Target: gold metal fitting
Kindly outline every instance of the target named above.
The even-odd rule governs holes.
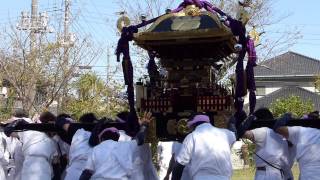
[[[200,8],[196,7],[198,6],[192,5],[187,6],[184,10],[184,13],[189,16],[199,16],[201,12]]]

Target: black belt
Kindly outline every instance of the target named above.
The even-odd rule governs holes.
[[[259,171],[266,171],[266,167],[257,167],[255,168]]]

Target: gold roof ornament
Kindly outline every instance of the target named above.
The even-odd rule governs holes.
[[[120,12],[120,16],[121,15],[119,19],[117,21],[117,28],[119,32],[122,32],[123,27],[127,27],[130,26],[131,22],[129,18],[126,14],[125,12]]]
[[[200,8],[196,7],[198,6],[192,5],[188,5],[190,6],[187,6],[184,10],[185,15],[190,16],[199,16],[201,12]]]
[[[241,21],[243,25],[246,25],[250,19],[250,15],[248,7],[239,6],[237,17],[239,21]]]
[[[223,9],[225,5],[224,0],[220,0],[220,6],[219,4],[220,9]]]
[[[260,44],[260,33],[258,32],[257,31],[255,26],[253,26],[253,29],[249,32],[249,36],[254,40],[255,47],[256,46]]]
[[[158,19],[147,29],[134,34],[134,40],[137,45],[147,50],[156,52],[160,57],[175,58],[192,58],[200,56],[202,57],[211,58],[210,62],[217,60],[229,55],[235,51],[234,46],[236,44],[236,40],[230,29],[221,22],[220,17],[213,13],[206,11],[200,11],[198,16],[185,15],[189,11],[184,12],[165,14]],[[197,15],[196,11],[190,11],[189,14]]]
[[[252,0],[239,0],[239,4],[240,2],[243,7],[248,7],[252,6]]]

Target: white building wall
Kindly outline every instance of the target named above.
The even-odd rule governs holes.
[[[266,95],[267,95],[276,91],[282,88],[280,87],[266,87]]]
[[[317,92],[316,88],[314,87],[302,87],[302,88],[311,92]]]
[[[267,95],[271,93],[280,89],[282,87],[266,87],[266,95]],[[244,104],[248,104],[249,102],[249,95],[248,93],[245,97],[244,102]],[[265,96],[256,96],[257,99],[264,97]]]
[[[283,87],[266,87],[266,95],[267,95],[276,91],[282,88]],[[311,86],[307,87],[300,87],[311,92],[316,92],[320,93],[315,89],[317,88]],[[249,96],[247,95],[249,95],[248,93],[245,97],[244,102],[244,104],[248,104],[249,102]],[[256,96],[257,99],[259,99],[265,96]]]

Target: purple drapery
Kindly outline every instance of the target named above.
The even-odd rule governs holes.
[[[133,40],[134,34],[138,32],[138,29],[156,21],[159,17],[146,21],[144,21],[141,23],[137,25],[133,26],[125,27],[122,29],[121,36],[118,42],[117,49],[116,48],[117,61],[120,62],[120,58],[121,54],[123,55],[123,59],[122,63],[124,78],[125,83],[127,86],[127,90],[129,105],[131,111],[135,110],[134,103],[134,95],[133,74],[133,68],[130,55],[130,51],[129,42]]]
[[[179,12],[189,5],[195,5],[199,8],[201,9],[203,8],[210,12],[215,13],[217,13],[222,16],[226,16],[227,14],[222,11],[218,8],[213,6],[212,4],[205,0],[184,0],[184,2],[183,2],[174,10],[171,12],[174,13]]]
[[[255,91],[256,89],[254,75],[254,68],[256,65],[257,56],[256,54],[254,42],[251,38],[248,38],[247,47],[248,59],[247,68],[246,66],[247,84],[247,88],[249,92],[249,104],[250,114],[252,114],[254,112],[256,103],[256,96]]]

